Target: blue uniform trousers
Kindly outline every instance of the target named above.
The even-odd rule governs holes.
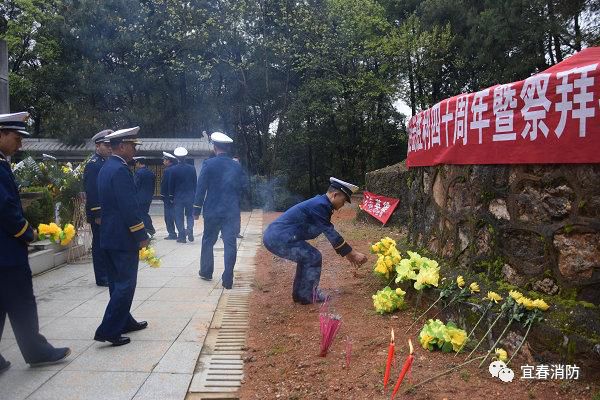
[[[322,255],[317,249],[305,241],[301,241],[283,242],[278,240],[277,233],[267,230],[263,239],[264,244],[267,249],[274,254],[280,257],[293,261],[297,263],[296,271],[293,286],[292,296],[294,301],[304,304],[308,304],[313,303],[313,294],[319,284],[322,265]]]
[[[164,203],[164,218],[166,227],[168,234],[172,237],[177,237],[175,229],[173,205],[172,204]]]
[[[17,342],[24,359],[28,363],[33,363],[48,359],[54,349],[39,332],[39,326],[36,302],[32,286],[32,274],[28,265],[11,268],[0,268],[0,340],[4,327],[6,315],[8,315]]]
[[[214,267],[214,259],[213,248],[218,238],[219,232],[221,232],[224,245],[224,271],[222,277],[222,283],[225,288],[231,288],[233,284],[233,270],[235,265],[237,254],[237,246],[236,237],[239,230],[239,219],[236,215],[232,217],[214,217],[204,218],[204,229],[202,237],[202,245],[200,263],[200,274],[205,277],[212,278]]]
[[[110,299],[106,309],[102,322],[96,331],[96,335],[105,338],[118,338],[126,329],[135,324],[135,319],[130,315],[130,310],[136,287],[139,257],[138,251],[105,250],[107,255],[108,275]]]
[[[189,201],[183,201],[175,200],[173,206],[174,219],[177,230],[179,235],[179,239],[185,239],[186,235],[193,235],[194,220],[193,215],[193,199]],[[185,227],[187,223],[187,230]]]
[[[108,282],[107,265],[105,250],[100,248],[100,226],[93,221],[90,222],[92,233],[92,258],[96,284],[101,285],[106,285]]]
[[[145,229],[150,235],[154,235],[155,231],[156,232],[154,227],[153,226],[152,220],[149,214],[150,206],[151,206],[151,202],[147,203],[141,203],[140,206],[141,211],[142,215],[141,216],[144,223]]]

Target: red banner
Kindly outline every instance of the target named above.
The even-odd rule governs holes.
[[[544,71],[519,82],[493,86],[475,93],[463,94],[442,101],[431,108],[421,112],[411,118],[408,125],[408,147],[407,166],[412,167],[442,164],[514,164],[543,163],[600,163],[600,46],[584,50]]]
[[[371,215],[380,221],[385,225],[391,216],[399,202],[399,199],[391,198],[378,195],[365,191],[363,194],[363,200],[359,207],[364,211]]]

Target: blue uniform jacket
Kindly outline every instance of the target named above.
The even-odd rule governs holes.
[[[89,223],[100,216],[100,203],[98,193],[98,189],[97,180],[99,172],[105,161],[103,157],[96,153],[91,158],[85,166],[83,176],[83,183],[86,194],[86,215]]]
[[[326,195],[317,195],[290,208],[275,220],[267,229],[270,231],[271,237],[276,237],[283,243],[313,239],[323,233],[327,238],[338,254],[345,256],[352,251],[351,247],[335,229],[331,221],[331,217],[333,213],[333,206]]]
[[[155,174],[151,170],[146,167],[142,167],[136,171],[134,179],[137,192],[137,200],[139,205],[151,203],[154,195],[155,183]]]
[[[169,198],[169,184],[171,177],[172,169],[175,165],[170,165],[164,169],[161,181],[160,188],[160,195],[162,199],[165,204],[172,204],[172,198]]]
[[[184,162],[181,162],[173,166],[169,181],[169,196],[172,201],[182,202],[193,203],[195,193],[197,176],[195,168],[191,165]]]
[[[0,152],[0,269],[28,265],[28,257],[27,244],[34,240],[34,233],[32,228],[24,216],[17,185],[9,164],[5,158]]]
[[[222,154],[204,161],[199,175],[194,202],[194,215],[199,215],[202,211],[204,218],[218,217],[230,217],[239,216],[240,212],[240,198],[242,193],[247,190],[247,182],[243,177],[243,173],[241,165],[226,154]]]
[[[138,251],[139,243],[147,238],[144,225],[142,221],[140,209],[137,202],[133,175],[126,162],[120,157],[114,155],[107,159],[98,176],[98,187],[101,209],[101,223],[100,228],[101,238],[100,245],[101,249],[132,251]]]

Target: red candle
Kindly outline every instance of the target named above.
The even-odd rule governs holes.
[[[395,346],[394,341],[394,332],[392,328],[391,333],[391,338],[389,346],[386,367],[384,377],[384,383],[383,381],[384,389],[385,391],[385,389],[389,380],[390,373],[391,371],[391,367],[394,355]]]
[[[409,347],[410,351],[408,356],[404,364],[397,381],[394,388],[391,398],[393,400],[406,374],[410,369],[412,365],[414,359],[413,352],[413,346],[411,341],[409,338]]]

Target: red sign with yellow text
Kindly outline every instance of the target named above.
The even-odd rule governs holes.
[[[442,101],[431,108],[421,112],[411,118],[408,125],[408,147],[407,166],[412,167],[444,164],[600,163],[600,46],[584,50],[540,73],[518,82],[494,86],[475,93],[463,94]]]

